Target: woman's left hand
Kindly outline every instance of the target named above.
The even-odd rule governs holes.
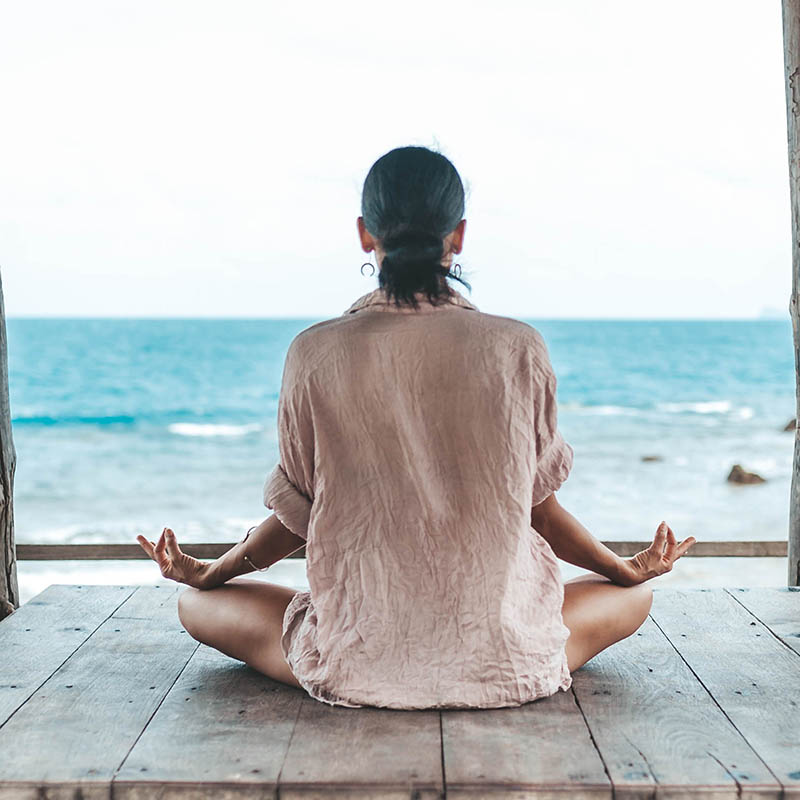
[[[137,540],[146,553],[158,564],[164,577],[199,589],[207,588],[208,572],[209,564],[201,561],[181,551],[179,547],[173,531],[165,527],[157,543],[148,540],[142,535],[137,535]]]
[[[675,562],[687,552],[696,542],[695,537],[690,536],[678,543],[674,533],[663,520],[657,530],[652,544],[629,559],[624,559],[625,575],[623,585],[632,586],[671,571]]]

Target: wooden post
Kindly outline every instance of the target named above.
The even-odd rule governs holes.
[[[784,45],[785,89],[787,115],[792,242],[792,285],[789,309],[792,322],[794,346],[798,419],[800,419],[800,165],[800,146],[798,121],[800,117],[800,0],[782,0],[783,41]],[[795,430],[793,470],[790,494],[788,557],[788,586],[800,586],[800,424]]]
[[[19,606],[19,594],[17,577],[14,532],[13,501],[13,486],[16,461],[16,454],[12,436],[8,378],[7,343],[2,281],[0,276],[0,568],[0,619],[4,618],[15,611]]]

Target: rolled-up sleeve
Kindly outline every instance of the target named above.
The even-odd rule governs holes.
[[[313,422],[302,360],[299,356],[296,336],[289,348],[284,367],[278,405],[278,428],[279,460],[267,477],[263,491],[264,505],[274,512],[283,525],[297,536],[307,540],[309,523],[314,496],[314,435]]]
[[[543,338],[537,331],[531,353],[532,357],[533,398],[534,406],[534,431],[536,466],[531,502],[532,507],[539,504],[561,487],[571,471],[574,454],[572,447],[566,442],[558,428],[556,391],[557,382]]]

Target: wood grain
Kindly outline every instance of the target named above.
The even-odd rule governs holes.
[[[45,561],[76,560],[144,560],[149,558],[139,544],[107,543],[82,544],[78,543],[62,544],[46,544],[27,543],[16,545],[17,560]],[[787,542],[783,540],[737,540],[733,541],[702,541],[695,544],[683,557],[787,557]],[[232,548],[236,543],[203,543],[181,542],[182,550],[193,557],[201,559],[217,559]],[[620,556],[631,556],[650,545],[653,541],[633,540],[608,540],[601,542]],[[285,557],[292,559],[305,558],[305,546]]]
[[[403,710],[367,707],[361,708],[335,707],[305,695],[279,780],[280,800],[314,800],[332,795],[377,798],[384,800],[439,800],[443,793],[444,781],[442,770],[440,717],[437,710]]]
[[[126,759],[114,780],[114,800],[146,800],[156,794],[160,798],[235,798],[243,796],[271,796],[275,794],[279,776],[305,692],[271,679],[244,664],[201,644]]]
[[[78,797],[88,800],[109,797],[111,779],[198,645],[181,627],[177,614],[175,589],[140,586],[118,610],[119,616],[111,615],[54,673],[0,729],[0,798]],[[123,616],[127,607],[135,609],[136,617]],[[173,602],[163,602],[168,594]]]
[[[16,464],[16,454],[13,438],[9,394],[6,322],[2,280],[0,275],[0,621],[20,606],[15,547],[13,495]]]
[[[612,798],[611,784],[571,690],[559,692],[516,707],[493,709],[442,710],[445,773],[448,799],[487,796],[502,798],[535,798],[541,800],[556,798]]]
[[[616,643],[593,658],[573,674],[573,689],[614,786],[616,798],[682,797],[695,792],[708,800],[730,800],[739,797],[740,785],[756,788],[762,798],[781,798],[781,785],[703,687],[652,619],[648,618],[635,634]],[[665,603],[679,603],[682,597],[671,598],[671,590],[663,590]]]
[[[800,587],[766,587],[746,588],[738,587],[725,590],[766,626],[785,644],[800,655]]]
[[[793,332],[796,391],[796,417],[800,420],[800,126],[798,122],[800,115],[800,0],[782,0],[782,13],[784,80],[786,108],[792,245],[792,284],[789,305],[789,311]],[[789,503],[788,561],[787,586],[800,586],[800,424],[795,429],[793,464]]]
[[[136,589],[132,586],[85,586],[53,584],[32,598],[0,623],[0,727],[51,676],[53,672],[83,644],[94,632]]]
[[[800,796],[800,728],[797,724],[797,710],[800,705],[800,656],[778,639],[726,591],[676,588],[655,593],[650,616],[668,638],[700,682],[781,784],[787,796]],[[752,780],[747,772],[737,776],[744,789]],[[791,594],[800,600],[800,593]]]

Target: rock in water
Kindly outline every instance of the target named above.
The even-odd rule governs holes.
[[[727,478],[727,481],[740,484],[758,484],[766,482],[766,479],[756,473],[746,471],[738,464],[734,464]]]
[[[664,459],[659,455],[645,455],[640,458],[644,462],[652,462],[661,461]]]
[[[792,431],[796,429],[796,418],[791,418],[784,428],[783,431]]]

